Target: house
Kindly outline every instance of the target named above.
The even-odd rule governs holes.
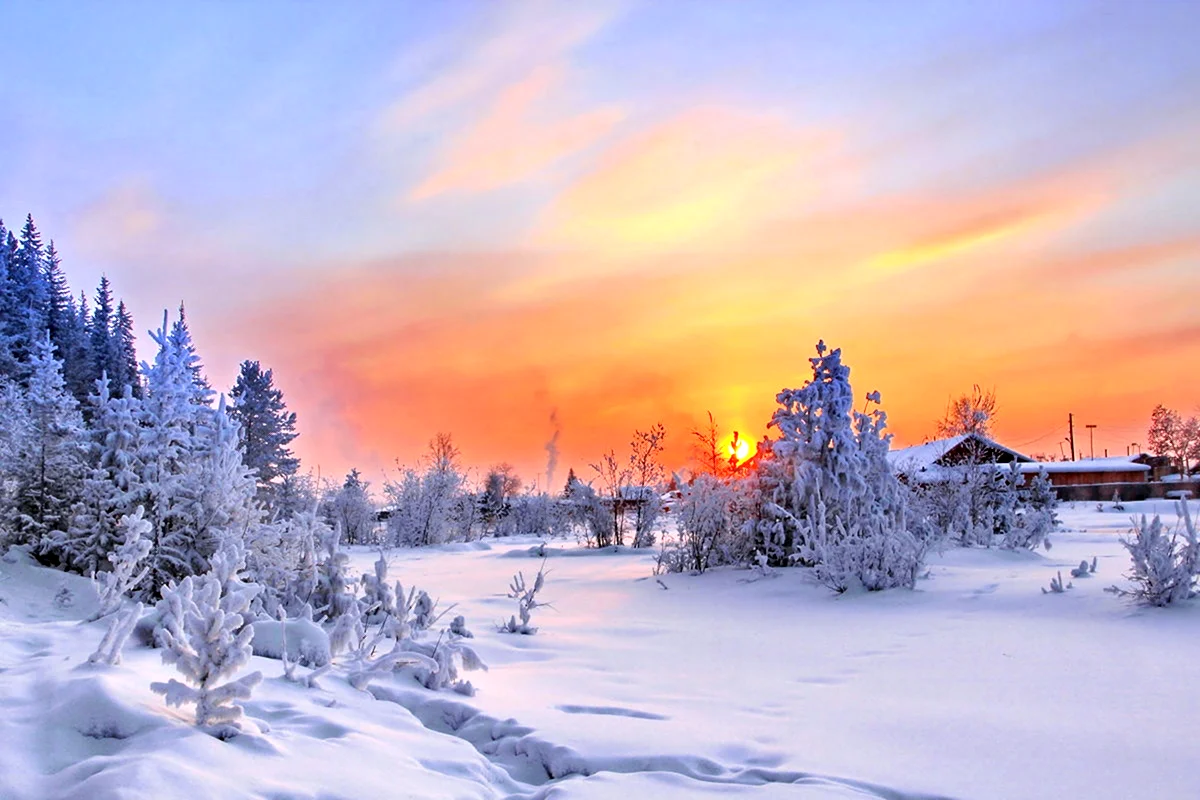
[[[916,482],[934,482],[944,480],[953,474],[956,468],[971,465],[988,465],[1017,463],[1037,465],[1033,459],[981,435],[972,433],[948,438],[888,452],[888,460],[894,472]]]
[[[1070,486],[1125,483],[1145,483],[1151,474],[1151,466],[1126,455],[1114,457],[1082,459],[1072,461],[1036,463],[1032,465],[1022,465],[1021,469],[1022,473],[1035,473],[1039,471],[1046,471],[1053,486]]]
[[[944,480],[953,474],[955,468],[967,465],[1008,465],[1016,462],[1021,473],[1027,475],[1045,471],[1054,487],[1069,486],[1147,482],[1152,467],[1134,457],[1123,456],[1059,462],[1040,462],[979,434],[967,434],[888,452],[888,457],[894,471],[910,480],[925,482]]]

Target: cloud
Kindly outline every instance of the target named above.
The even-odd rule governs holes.
[[[576,114],[556,115],[552,109],[554,95],[561,90],[566,72],[561,65],[537,67],[525,77],[501,90],[484,116],[458,135],[438,159],[440,166],[409,193],[409,200],[423,200],[449,192],[484,192],[530,179],[559,160],[591,145],[612,129],[624,114],[615,107],[604,107]]]
[[[614,3],[561,4],[543,0],[527,2],[496,4],[490,7],[492,12],[482,24],[471,28],[465,37],[443,37],[432,46],[426,47],[419,57],[406,59],[397,70],[401,78],[411,79],[415,85],[381,113],[379,128],[384,133],[402,133],[429,122],[431,118],[478,106],[481,100],[493,96],[497,89],[527,74],[539,65],[557,62],[575,48],[592,37],[616,16],[618,9]]]
[[[570,186],[549,207],[532,236],[534,245],[557,249],[643,252],[728,245],[784,206],[791,208],[818,188],[805,182],[802,168],[829,146],[831,137],[795,127],[783,118],[715,107],[691,109],[645,129],[605,153],[593,169]]]

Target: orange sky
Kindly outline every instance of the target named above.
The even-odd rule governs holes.
[[[472,468],[509,460],[527,480],[545,481],[547,440],[560,429],[558,482],[612,447],[623,453],[635,429],[666,424],[670,465],[686,464],[690,433],[711,410],[726,433],[760,438],[780,389],[803,383],[816,340],[842,348],[858,393],[879,389],[898,445],[922,442],[951,397],[981,383],[999,395],[998,437],[1025,452],[1057,454],[1073,411],[1081,453],[1093,423],[1097,456],[1141,443],[1155,403],[1200,413],[1200,107],[1194,102],[1200,67],[1183,8],[1118,6],[1102,18],[1086,3],[848,8],[785,3],[531,3],[490,3],[485,13],[437,3],[401,16],[373,7],[344,18],[315,6],[293,20],[298,43],[233,36],[257,10],[211,12],[226,39],[168,25],[155,61],[108,64],[104,86],[163,95],[142,107],[117,94],[70,128],[71,91],[52,70],[37,101],[57,110],[25,156],[0,198],[9,209],[70,190],[71,203],[31,209],[85,286],[106,271],[145,328],[182,298],[214,386],[229,386],[243,357],[271,366],[300,422],[299,455],[328,478],[356,466],[377,482],[395,462],[413,463],[435,432],[450,431]]]

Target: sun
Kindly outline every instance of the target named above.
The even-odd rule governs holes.
[[[735,431],[733,436],[728,445],[730,456],[739,464],[747,459],[750,454],[750,443],[747,439],[740,438],[739,434]]]

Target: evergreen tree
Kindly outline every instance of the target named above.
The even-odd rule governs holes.
[[[4,304],[4,318],[0,321],[9,352],[16,366],[15,373],[23,384],[28,378],[34,350],[47,327],[46,320],[47,294],[42,267],[44,253],[40,235],[30,215],[18,240],[9,232],[7,243],[8,257]]]
[[[239,425],[227,411],[225,398],[222,394],[215,410],[205,409],[196,432],[189,488],[194,500],[188,514],[192,533],[191,557],[193,570],[198,573],[207,569],[208,562],[225,538],[240,540],[249,526],[257,522],[259,516],[254,500],[256,487],[252,473],[244,464],[239,442]]]
[[[180,353],[187,361],[187,368],[191,377],[191,402],[198,405],[207,406],[211,405],[213,392],[209,383],[203,372],[203,367],[195,349],[194,343],[186,321],[185,308],[182,302],[179,308],[179,318],[172,326],[169,338],[172,347]]]
[[[94,466],[84,483],[81,501],[76,505],[68,534],[66,550],[71,567],[88,576],[108,568],[110,554],[119,542],[121,518],[137,511],[142,492],[141,477],[143,470],[138,451],[139,443],[141,406],[127,385],[121,397],[109,396],[109,381],[102,378],[96,381],[97,392],[89,399],[92,411]]]
[[[194,572],[195,534],[189,515],[198,494],[193,466],[197,430],[208,407],[197,402],[204,390],[196,384],[198,359],[184,329],[178,323],[168,332],[168,316],[164,313],[163,326],[150,334],[159,348],[153,364],[142,364],[146,382],[143,403],[138,457],[142,466],[141,482],[143,487],[141,502],[146,507],[146,517],[153,527],[153,543],[149,559],[150,574],[142,590],[152,597],[171,580]]]
[[[240,425],[245,465],[255,472],[259,498],[271,504],[278,484],[295,474],[300,465],[288,446],[296,437],[296,414],[288,411],[281,391],[273,385],[273,373],[271,369],[262,370],[258,361],[247,360],[241,363],[241,371],[231,392],[233,404],[230,414]]]
[[[32,354],[31,371],[25,402],[28,412],[28,425],[17,452],[18,463],[14,504],[9,511],[18,540],[34,544],[44,554],[57,559],[61,553],[61,541],[69,523],[71,508],[79,498],[84,475],[86,445],[77,403],[65,388],[60,363],[54,356],[48,334],[37,342]]]
[[[106,276],[102,276],[96,292],[95,305],[92,314],[89,331],[91,356],[93,360],[93,368],[95,375],[107,375],[111,381],[117,376],[111,332],[113,324],[113,300],[110,284]],[[111,388],[116,394],[120,394],[120,389],[118,385]]]
[[[9,233],[0,219],[0,378],[17,376],[18,366],[12,350],[13,340],[9,322],[16,317],[15,296],[10,278],[10,267],[13,254],[9,242]]]
[[[131,386],[134,397],[142,397],[142,386],[139,376],[133,320],[123,300],[118,302],[118,304],[112,328],[112,337],[115,347],[115,356],[113,360],[113,370],[109,377],[119,387]]]

